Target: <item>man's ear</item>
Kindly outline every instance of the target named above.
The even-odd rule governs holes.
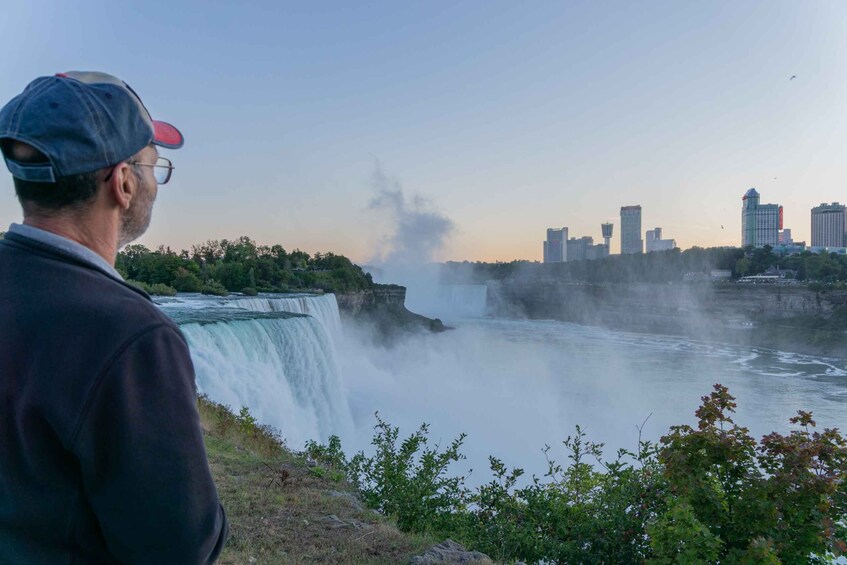
[[[126,211],[129,207],[131,202],[135,195],[138,188],[137,178],[131,169],[130,165],[125,162],[115,166],[111,176],[107,182],[108,187],[107,189],[117,206]]]

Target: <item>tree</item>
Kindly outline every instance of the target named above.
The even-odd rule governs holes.
[[[179,292],[200,292],[203,287],[203,283],[199,277],[184,267],[180,267],[177,271],[175,278],[173,279],[172,286]]]

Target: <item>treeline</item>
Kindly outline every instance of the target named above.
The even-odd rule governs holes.
[[[762,274],[772,267],[776,267],[783,271],[790,271],[787,276],[798,280],[825,283],[847,282],[847,256],[834,253],[822,253],[818,254],[807,251],[798,254],[786,255],[775,253],[769,245],[761,248],[745,248],[745,254],[735,263],[735,271],[738,276],[746,276]]]
[[[252,295],[261,292],[284,292],[314,290],[329,292],[344,292],[370,288],[374,285],[371,276],[344,256],[331,253],[318,253],[311,255],[298,249],[288,253],[281,245],[261,246],[246,235],[234,240],[211,240],[176,253],[164,245],[153,251],[142,245],[129,245],[117,255],[116,268],[126,279],[155,294],[174,294],[178,292],[200,292],[208,294],[224,295],[231,291]]]
[[[758,564],[831,563],[847,549],[847,442],[837,429],[816,430],[811,413],[800,411],[791,421],[795,429],[786,435],[772,432],[757,442],[745,428],[734,423],[735,400],[724,386],[716,385],[697,411],[697,426],[673,426],[657,445],[640,438],[637,452],[620,451],[611,459],[604,457],[601,444],[591,443],[580,429],[562,442],[569,462],[561,464],[552,459],[550,447],[544,449],[548,469],[544,476],[522,481],[523,469],[507,467],[500,459],[489,457],[492,479],[476,489],[465,488],[463,476],[450,474],[461,459],[464,434],[445,447],[429,446],[427,425],[403,440],[398,429],[378,418],[372,456],[360,452],[348,460],[337,437],[332,437],[327,445],[307,444],[307,451],[319,464],[356,484],[366,504],[395,519],[402,530],[452,538],[501,562],[556,563],[699,563]]]
[[[827,283],[842,283],[847,281],[847,256],[835,254],[816,254],[807,251],[799,254],[787,255],[775,253],[769,245],[759,248],[748,247],[742,248],[725,247],[715,248],[694,247],[683,251],[679,249],[644,254],[614,255],[603,259],[544,264],[530,261],[515,261],[507,263],[461,262],[448,262],[442,272],[444,282],[481,284],[489,280],[521,280],[528,281],[560,280],[591,283],[665,283],[708,277],[713,269],[730,271],[732,278],[762,274],[773,267],[788,272],[786,277],[804,281]]]

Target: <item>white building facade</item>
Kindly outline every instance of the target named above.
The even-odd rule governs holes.
[[[652,230],[648,230],[645,235],[646,251],[647,253],[670,250],[676,248],[676,243],[674,239],[662,239],[662,228],[657,227]]]
[[[773,247],[779,244],[779,232],[782,228],[783,210],[782,206],[775,204],[760,204],[760,194],[752,187],[745,194],[742,199],[742,246],[762,247],[766,245]]]
[[[822,204],[811,209],[811,247],[844,247],[847,243],[845,235],[847,231],[847,207],[836,202],[831,204]]]

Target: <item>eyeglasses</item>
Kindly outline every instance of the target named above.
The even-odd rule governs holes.
[[[153,167],[153,171],[156,182],[160,185],[167,184],[171,177],[174,167],[169,159],[159,156],[155,164],[151,164],[134,161],[127,161],[127,164],[141,166]]]

